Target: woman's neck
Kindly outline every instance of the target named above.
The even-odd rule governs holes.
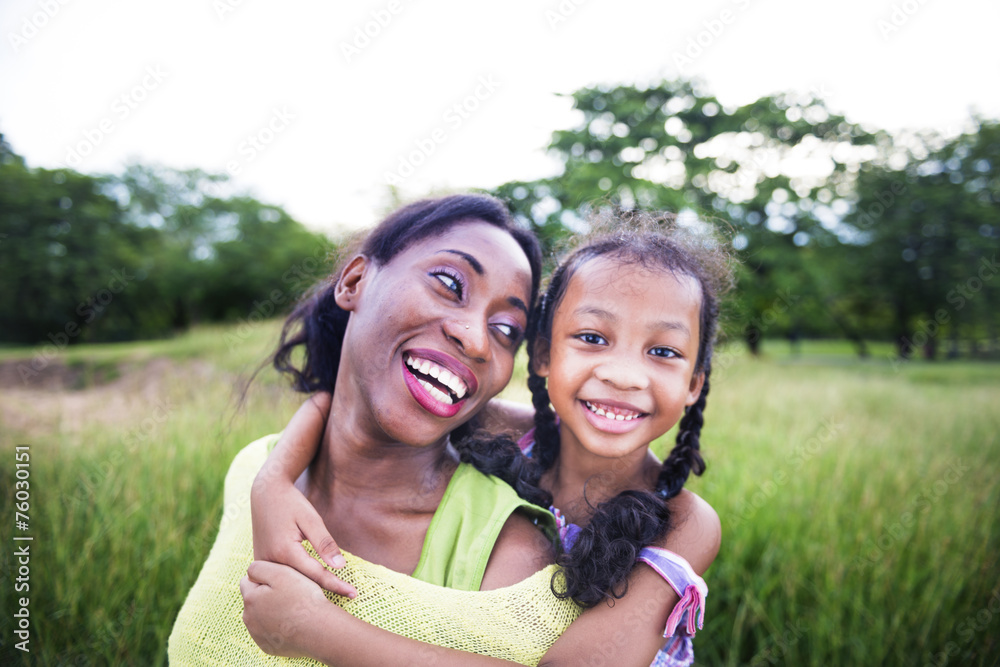
[[[442,498],[457,464],[457,457],[446,435],[438,442],[421,446],[404,444],[373,435],[380,432],[364,422],[338,413],[335,401],[317,455],[298,485],[316,508],[331,534],[341,547],[361,557],[404,573],[410,573],[416,567],[429,523]]]
[[[541,484],[553,494],[554,506],[573,523],[584,525],[588,522],[595,506],[625,491],[636,489],[653,490],[660,468],[660,462],[647,447],[621,457],[611,458],[594,455],[575,442],[564,427],[561,434],[560,452],[553,467],[543,475]]]
[[[413,501],[419,490],[433,491],[440,483],[439,478],[443,471],[446,475],[443,490],[458,458],[445,435],[438,442],[425,445],[412,445],[390,440],[369,420],[358,419],[339,410],[336,401],[331,410],[317,456],[309,469],[309,486],[312,492],[338,499],[355,497],[376,503],[397,504],[404,498],[408,507],[415,507]],[[436,508],[436,503],[428,502],[427,506]]]

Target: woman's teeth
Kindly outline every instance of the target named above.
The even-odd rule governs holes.
[[[440,402],[448,404],[453,404],[451,396],[439,390],[427,381],[418,378],[418,381],[424,388],[429,393],[437,400]]]
[[[629,421],[641,417],[642,413],[635,412],[621,409],[616,409],[610,408],[606,410],[588,401],[583,401],[589,410],[600,416],[617,421]]]
[[[466,384],[458,377],[446,369],[426,359],[420,359],[413,357],[407,357],[405,364],[415,371],[435,379],[454,393],[455,400],[461,400],[466,394],[468,390]],[[452,397],[424,379],[417,377],[420,384],[433,396],[439,401],[449,404],[455,403]]]

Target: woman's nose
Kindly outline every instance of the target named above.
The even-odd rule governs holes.
[[[475,362],[485,363],[490,358],[490,351],[488,327],[485,321],[480,322],[473,318],[471,319],[450,319],[445,321],[443,325],[444,332],[447,337],[455,341],[465,355]]]

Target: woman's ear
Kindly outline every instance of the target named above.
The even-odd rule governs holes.
[[[694,375],[692,378],[689,389],[689,395],[686,401],[686,405],[689,406],[693,405],[699,398],[705,381],[705,372],[701,372]]]
[[[541,377],[548,377],[549,373],[550,353],[550,342],[540,337],[534,343],[532,358],[533,361],[532,366],[535,374]]]
[[[357,255],[346,265],[339,278],[335,287],[335,300],[338,306],[344,310],[350,312],[356,308],[364,284],[364,280],[371,265],[370,261],[363,255]]]

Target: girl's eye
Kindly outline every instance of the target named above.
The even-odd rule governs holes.
[[[461,298],[463,293],[463,285],[460,278],[444,271],[438,271],[431,274],[445,286],[449,291],[453,293],[459,298]]]
[[[598,334],[592,333],[585,333],[578,336],[579,340],[592,345],[603,345],[607,344],[607,340]]]
[[[674,350],[670,348],[666,347],[657,347],[652,349],[650,353],[654,356],[662,358],[668,358],[679,357],[678,353]]]

